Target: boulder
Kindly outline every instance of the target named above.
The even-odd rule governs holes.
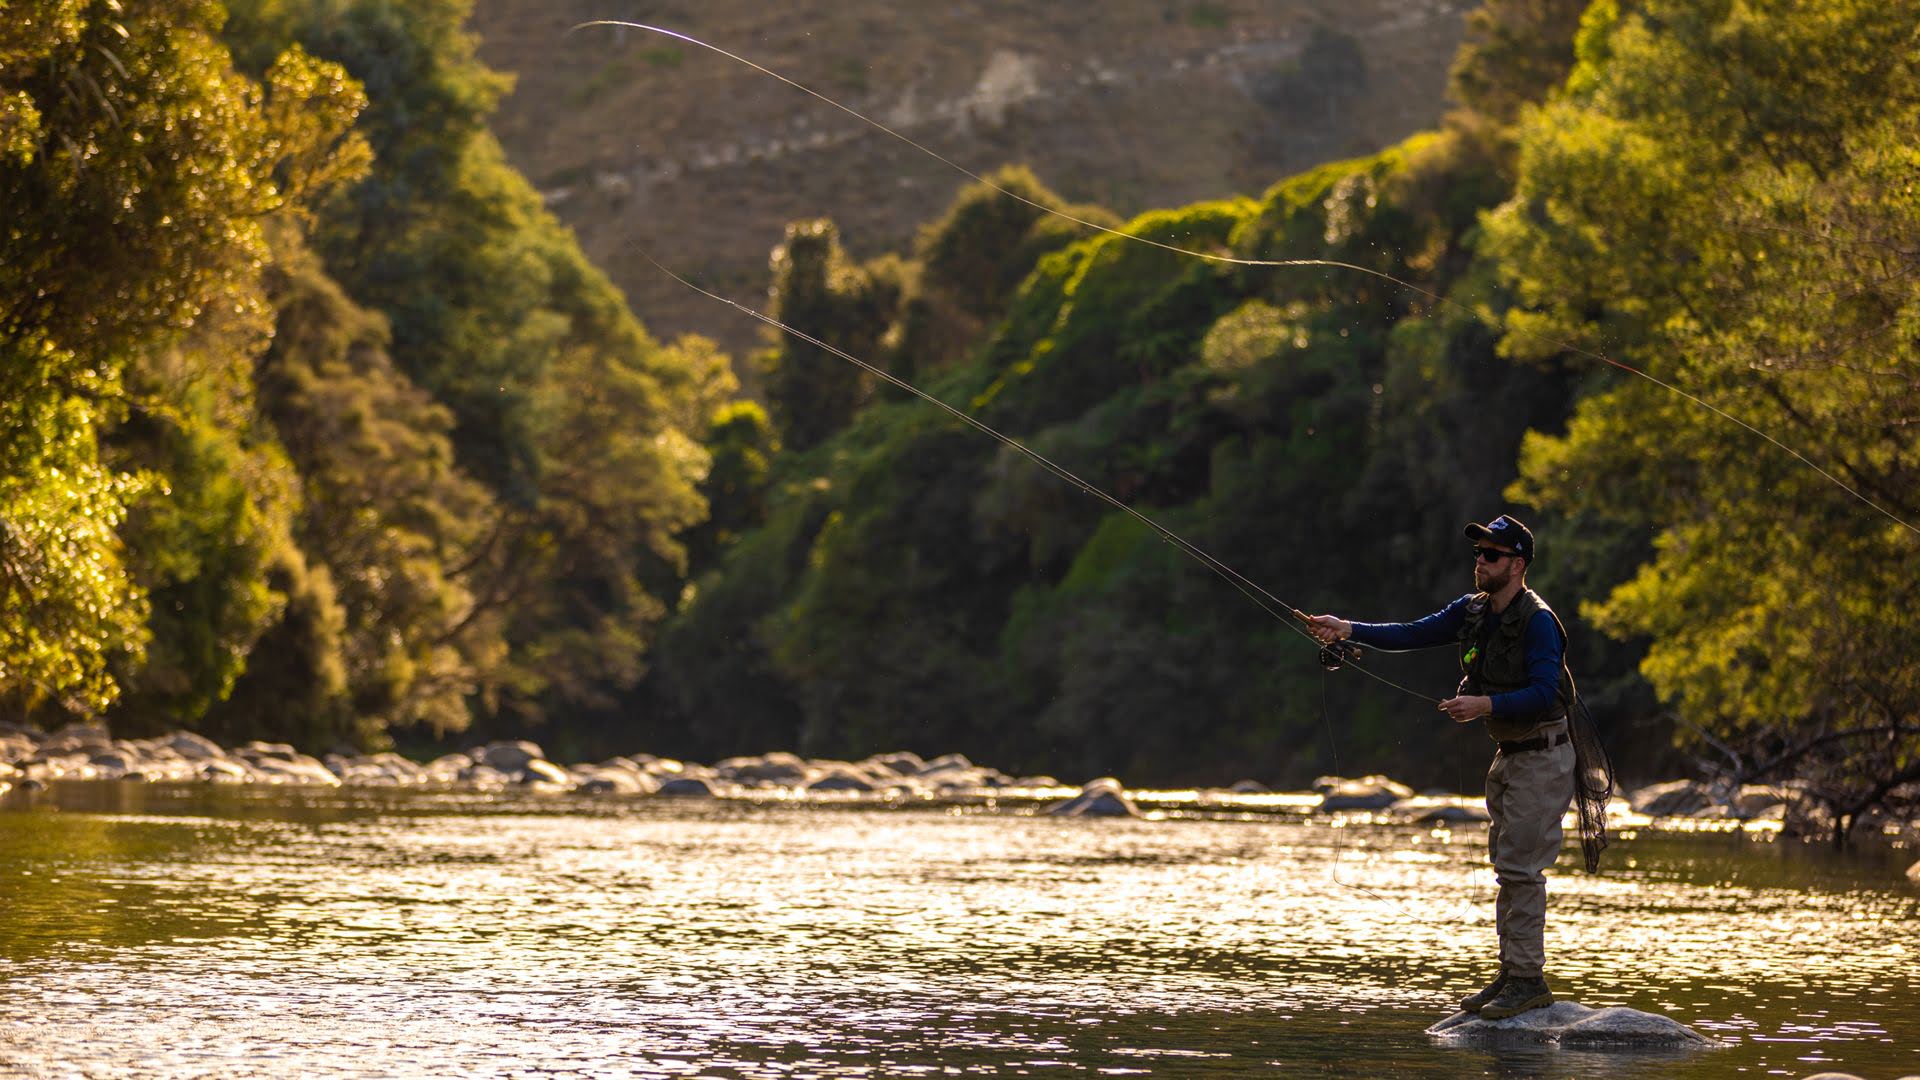
[[[1317,808],[1323,812],[1385,809],[1400,801],[1414,796],[1413,790],[1406,785],[1378,774],[1357,778],[1321,777],[1315,781],[1314,790],[1322,792],[1323,797]]]
[[[1104,777],[1092,781],[1085,785],[1078,794],[1046,809],[1048,815],[1074,817],[1091,816],[1098,817],[1141,817],[1139,809],[1127,795],[1121,783],[1116,778]]]
[[[421,765],[397,753],[389,751],[377,753],[358,760],[371,766],[401,782],[414,782],[421,779],[424,771]]]
[[[1714,805],[1716,801],[1709,786],[1699,781],[1687,780],[1676,780],[1640,788],[1629,795],[1628,802],[1635,812],[1651,817],[1691,816]]]
[[[1228,790],[1236,794],[1267,794],[1272,791],[1268,786],[1257,780],[1247,778],[1235,782]]]
[[[844,765],[838,768],[823,770],[820,776],[807,785],[807,790],[817,792],[870,792],[876,790],[877,786],[873,779],[851,765]]]
[[[970,772],[975,771],[975,765],[965,756],[958,753],[952,753],[935,758],[916,771],[915,775],[924,778],[932,778],[942,774],[961,771]]]
[[[95,751],[90,757],[90,763],[107,775],[119,776],[137,768],[140,760],[136,755],[128,751],[116,749]]]
[[[506,773],[487,764],[477,762],[457,772],[456,781],[466,787],[482,790],[496,789],[506,786],[510,778]]]
[[[110,748],[112,744],[111,736],[105,723],[72,722],[58,729],[41,744],[43,750],[59,753],[69,753]]]
[[[420,777],[423,782],[436,783],[452,783],[460,781],[462,772],[471,768],[476,764],[471,757],[463,753],[450,753],[437,758],[423,766]]]
[[[1056,788],[1064,786],[1058,779],[1050,775],[1039,775],[1022,777],[1016,780],[1013,786],[1021,788]]]
[[[291,744],[252,741],[234,750],[235,755],[250,760],[270,759],[284,761],[291,761],[302,757]]]
[[[1778,807],[1778,816],[1784,817],[1784,807],[1789,793],[1773,785],[1741,785],[1728,801],[1728,807],[1733,817],[1742,820],[1766,819]]]
[[[1719,1043],[1666,1016],[1622,1007],[1595,1009],[1569,1001],[1559,1001],[1549,1006],[1494,1021],[1469,1012],[1459,1012],[1427,1029],[1428,1035],[1448,1041],[1485,1041],[1549,1043],[1565,1047],[1637,1046],[1642,1047],[1711,1047]]]
[[[215,758],[200,763],[197,772],[197,777],[202,780],[215,783],[239,783],[248,782],[254,779],[254,774],[246,765],[224,758]]]
[[[341,779],[319,761],[294,751],[290,757],[262,756],[251,758],[249,762],[258,777],[272,783],[327,786],[339,786]]]
[[[639,770],[602,766],[582,766],[573,771],[583,777],[575,790],[584,793],[612,794],[632,796],[654,794],[660,785],[652,776]]]
[[[1414,817],[1415,822],[1421,824],[1441,824],[1490,822],[1490,812],[1482,805],[1448,803],[1435,806],[1427,806]]]
[[[877,754],[863,760],[859,765],[870,772],[879,769],[901,776],[910,776],[918,773],[927,766],[924,760],[918,755],[908,751],[897,751],[892,753]]]
[[[806,782],[811,772],[808,762],[791,753],[777,751],[765,755],[728,758],[715,765],[715,772],[722,778],[739,782],[764,782],[781,785],[794,785]]]
[[[202,761],[223,759],[227,757],[225,751],[212,741],[194,733],[179,731],[167,736],[161,744],[182,758],[191,761]]]
[[[566,786],[570,788],[575,785],[575,780],[567,770],[554,763],[543,758],[532,758],[518,771],[516,782],[525,785],[534,785],[543,783]]]
[[[525,768],[530,761],[546,759],[545,753],[537,744],[524,740],[499,740],[490,743],[470,755],[479,764],[483,764],[502,773],[514,773]]]
[[[692,797],[714,797],[716,792],[712,783],[704,778],[683,776],[670,779],[661,784],[657,793],[663,796]]]
[[[941,792],[955,792],[990,787],[990,771],[974,767],[960,768],[944,768],[936,772],[918,775],[912,779],[919,784]]]

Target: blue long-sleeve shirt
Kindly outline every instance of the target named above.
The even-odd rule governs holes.
[[[1492,714],[1503,717],[1529,716],[1547,710],[1555,701],[1560,681],[1564,643],[1552,613],[1544,609],[1533,614],[1522,635],[1529,684],[1524,690],[1491,695]],[[1403,651],[1456,643],[1466,618],[1468,604],[1475,594],[1469,593],[1458,598],[1439,611],[1412,622],[1392,623],[1352,623],[1352,640],[1360,644],[1389,651]]]

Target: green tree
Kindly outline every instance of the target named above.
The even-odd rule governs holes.
[[[216,33],[224,14],[217,4],[92,4],[31,0],[11,5],[0,33],[0,200],[11,212],[0,243],[0,366],[5,374],[0,503],[7,536],[6,615],[0,617],[0,691],[24,708],[47,702],[90,714],[113,702],[127,673],[139,669],[148,612],[144,586],[194,557],[141,538],[130,553],[117,534],[137,475],[149,475],[150,504],[205,539],[238,509],[225,467],[236,466],[255,494],[275,487],[271,457],[245,461],[216,419],[246,394],[234,368],[262,314],[257,275],[266,249],[261,223],[353,172],[362,150],[347,131],[362,99],[338,69],[291,50],[272,63],[258,84],[234,71]],[[245,604],[233,621],[223,586],[208,579],[217,643],[184,663],[217,696],[258,624]],[[211,483],[169,503],[170,467],[188,484]],[[232,585],[244,577],[245,556],[215,572]],[[150,518],[128,525],[137,538],[155,537]],[[187,714],[208,696],[196,689],[180,701]]]
[[[987,182],[965,186],[942,217],[919,230],[914,251],[915,274],[901,310],[899,336],[890,367],[908,380],[948,370],[985,336],[1015,290],[1042,256],[1094,232],[1048,210],[1108,227],[1117,227],[1121,221],[1103,207],[1068,204],[1024,166],[1006,166],[988,175]]]
[[[312,241],[326,272],[356,305],[384,316],[393,369],[450,411],[454,465],[484,486],[495,507],[468,552],[440,569],[449,590],[469,597],[463,628],[501,627],[508,649],[492,670],[474,672],[485,730],[515,731],[559,717],[581,728],[603,729],[625,722],[614,702],[641,672],[653,628],[682,584],[684,556],[678,534],[703,516],[697,489],[707,462],[698,440],[714,407],[734,389],[725,358],[698,343],[663,346],[648,336],[609,281],[586,261],[574,239],[544,208],[528,182],[510,168],[485,123],[507,82],[477,60],[466,0],[243,0],[228,33],[250,64],[289,40],[337,62],[368,86],[370,103],[360,126],[376,156],[368,178],[322,207]],[[452,671],[488,652],[456,647]],[[351,586],[335,567],[335,587],[346,597]]]
[[[1648,642],[1643,671],[1681,718],[1681,739],[1743,779],[1797,775],[1835,816],[1837,837],[1896,785],[1920,777],[1920,661],[1906,648],[1919,595],[1911,567],[1920,537],[1887,514],[1918,524],[1915,354],[1920,210],[1911,182],[1920,112],[1915,5],[1829,0],[1809,3],[1652,0],[1629,7],[1604,1],[1589,14],[1567,90],[1523,125],[1519,191],[1488,223],[1489,237],[1525,307],[1510,314],[1506,347],[1516,354],[1551,353],[1570,343],[1606,351],[1788,445],[1886,511],[1873,511],[1798,459],[1695,403],[1641,380],[1617,380],[1585,400],[1564,435],[1529,437],[1516,494],[1609,535],[1654,535],[1654,552],[1591,613],[1615,635]]]
[[[737,541],[743,533],[764,524],[774,459],[781,447],[767,411],[755,401],[737,400],[721,405],[712,416],[704,443],[712,464],[699,490],[708,507],[707,517],[687,535],[689,573],[697,575],[711,568],[720,553]]]
[[[342,740],[377,745],[393,731],[419,726],[437,733],[460,730],[469,724],[471,698],[496,688],[506,648],[498,613],[478,614],[472,594],[456,577],[499,508],[485,488],[458,470],[450,441],[451,414],[396,370],[387,352],[387,322],[349,300],[290,229],[276,236],[276,260],[268,281],[277,320],[273,343],[258,365],[259,407],[300,476],[300,508],[291,529],[313,569],[287,565],[288,589],[305,582],[310,600],[284,610],[279,633],[291,640],[299,666],[250,667],[239,699],[248,702],[309,687],[314,707],[295,727],[311,745]],[[321,690],[337,669],[340,674],[334,702]],[[330,662],[309,650],[332,641],[335,652]],[[224,710],[239,721],[246,709]]]
[[[1456,55],[1449,74],[1450,93],[1454,100],[1477,116],[1501,124],[1513,123],[1525,107],[1542,101],[1562,84],[1574,63],[1574,40],[1590,0],[1488,0],[1467,15],[1467,38]]]
[[[856,265],[841,248],[836,227],[824,218],[792,223],[771,256],[771,316],[793,329],[864,359],[880,357],[880,344],[894,320],[903,289],[899,264],[886,260],[867,266]],[[795,450],[809,449],[845,425],[873,391],[873,378],[862,369],[786,331],[773,331],[774,344],[756,357],[773,415],[785,444]]]

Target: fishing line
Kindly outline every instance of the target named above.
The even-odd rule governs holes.
[[[1098,487],[1033,448],[885,370],[760,311],[694,283],[653,258],[645,250],[637,250],[640,257],[687,288],[733,308],[761,322],[844,359],[872,375],[935,406],[978,431],[1015,450],[1059,478],[1130,516],[1226,581],[1284,626],[1317,646],[1320,641],[1304,628],[1308,616],[1159,522]],[[1360,663],[1346,663],[1379,682],[1435,705],[1439,700],[1365,668]]]
[[[1787,443],[1691,393],[1634,366],[1537,331],[1498,325],[1472,308],[1387,273],[1353,263],[1322,259],[1253,259],[1191,249],[1106,226],[1042,204],[998,184],[904,134],[786,76],[746,58],[681,32],[634,21],[605,19],[584,22],[571,27],[567,33],[598,27],[620,27],[661,35],[713,52],[787,85],[932,158],[988,188],[1042,212],[1099,232],[1216,264],[1271,268],[1312,267],[1350,270],[1384,280],[1450,310],[1461,312],[1492,329],[1550,345],[1561,351],[1600,362],[1639,377],[1717,415],[1782,450],[1861,503],[1920,537],[1920,527],[1891,512]]]
[[[1339,872],[1344,849],[1344,822],[1337,817],[1338,811],[1330,812],[1330,826],[1334,839],[1334,849],[1330,872],[1333,882],[1337,885],[1360,893],[1393,907],[1409,918],[1418,918],[1402,904],[1368,887],[1341,880]],[[1321,690],[1323,721],[1328,739],[1334,777],[1341,773],[1331,717],[1328,690],[1331,673],[1323,669],[1321,676]]]

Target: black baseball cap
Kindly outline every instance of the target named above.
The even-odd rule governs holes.
[[[1534,536],[1525,525],[1513,517],[1504,514],[1485,524],[1469,523],[1464,527],[1463,534],[1470,539],[1495,543],[1511,549],[1529,562],[1533,561],[1535,554]]]

